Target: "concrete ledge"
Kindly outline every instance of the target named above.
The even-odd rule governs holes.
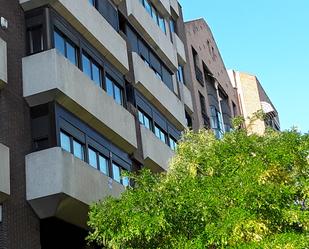
[[[171,13],[170,10],[170,1],[168,0],[150,0],[159,11],[164,17],[169,17]]]
[[[148,129],[141,125],[141,133],[143,152],[145,164],[145,166],[149,168],[154,172],[163,172],[168,170],[169,166],[168,166],[170,159],[174,156],[174,152],[165,144],[155,136],[155,134]]]
[[[135,28],[142,34],[144,38],[156,51],[161,59],[165,61],[168,66],[175,71],[177,70],[178,64],[176,50],[170,40],[168,33],[166,34],[162,31],[138,0],[126,0],[127,12],[129,20],[133,23]]]
[[[134,116],[123,107],[118,104],[102,89],[97,86],[81,71],[74,65],[59,53],[56,49],[47,51],[23,58],[23,95],[30,106],[35,106],[55,100],[71,112],[78,116],[82,120],[87,123],[101,133],[119,147],[128,153],[135,151],[137,147],[137,142]]]
[[[7,45],[5,41],[0,38],[0,89],[4,87],[7,83],[8,82],[7,79]]]
[[[54,8],[76,29],[87,38],[87,40],[121,72],[124,74],[128,72],[129,68],[127,50],[126,42],[113,28],[107,21],[93,6],[89,4],[88,0],[19,0],[20,3],[25,11],[49,4]]]
[[[180,62],[180,64],[186,64],[186,57],[184,45],[180,38],[176,35],[178,34],[173,33],[173,38],[174,44],[176,48],[177,54],[178,62]]]
[[[178,16],[179,16],[179,10],[178,1],[176,0],[170,0],[170,7],[173,8],[173,9]]]
[[[10,155],[9,148],[0,143],[0,203],[4,202],[9,196],[10,194]]]
[[[58,147],[57,147],[33,153],[26,156],[26,196],[28,201],[40,219],[51,217],[58,217],[68,222],[82,227],[86,226],[88,208],[90,204],[102,200],[108,196],[119,197],[125,188],[121,185],[84,162]]]
[[[134,52],[132,54],[134,72],[135,76],[136,86],[139,91],[158,109],[179,129],[183,129],[186,125],[184,106],[182,102],[178,98],[155,74],[153,70],[148,67],[144,62],[139,55]]]
[[[191,92],[184,84],[180,84],[180,87],[183,93],[183,101],[185,105],[186,106],[188,111],[192,114],[194,112],[193,105],[192,97]]]

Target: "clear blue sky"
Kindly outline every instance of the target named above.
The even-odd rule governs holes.
[[[288,129],[295,125],[303,132],[309,132],[309,0],[238,0],[234,1],[228,0],[179,0],[183,8],[185,21],[203,17],[207,22],[212,30],[227,68],[251,73],[256,75],[279,112],[282,130]]]

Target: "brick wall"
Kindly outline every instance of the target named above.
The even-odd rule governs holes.
[[[11,196],[3,205],[3,222],[0,226],[0,249],[36,249],[40,248],[39,227],[39,220],[33,212],[26,200],[25,173],[25,155],[29,153],[31,148],[30,120],[29,109],[22,96],[22,82],[21,59],[25,53],[25,29],[23,12],[19,5],[19,0],[0,0],[0,15],[6,18],[9,23],[9,27],[7,31],[0,28],[0,36],[7,42],[8,52],[8,84],[4,89],[0,91],[0,143],[4,144],[10,148],[11,192]]]

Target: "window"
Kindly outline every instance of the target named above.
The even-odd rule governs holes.
[[[61,148],[68,152],[72,153],[74,156],[82,160],[84,160],[84,145],[77,140],[71,136],[61,131],[60,134],[60,144]],[[72,142],[72,146],[71,144]]]
[[[152,17],[155,22],[158,23],[158,15],[154,7],[152,5]]]
[[[81,143],[74,139],[73,140],[73,152],[74,156],[75,156],[80,159],[83,160],[84,160],[84,147]]]
[[[174,151],[175,151],[177,147],[177,143],[176,139],[175,139],[171,137],[169,137],[169,142],[170,148]]]
[[[156,9],[150,2],[149,0],[139,0],[139,1],[144,7],[149,14],[153,19],[155,22],[166,35],[166,30],[165,21],[164,19],[159,13]]]
[[[171,18],[170,21],[170,29],[171,33],[177,33],[176,30],[176,24],[175,20]]]
[[[105,157],[101,155],[99,155],[99,167],[100,171],[106,175],[109,175],[108,170],[108,159]]]
[[[164,33],[166,33],[166,29],[165,22],[164,18],[159,15],[158,16],[159,26]]]
[[[166,133],[159,127],[156,125],[155,126],[155,134],[163,143],[167,143],[167,138],[166,140],[167,136]]]
[[[75,65],[77,65],[77,50],[75,46],[72,42],[57,31],[54,31],[54,44],[56,49],[61,53],[70,61]]]
[[[207,114],[206,109],[206,103],[205,98],[199,91],[199,94],[200,104],[202,116],[204,114]]]
[[[98,164],[97,155],[96,151],[90,148],[88,148],[88,156],[89,164],[93,167],[97,169],[98,168]]]
[[[101,86],[101,71],[99,67],[93,59],[83,53],[82,56],[82,69],[84,73],[88,75],[90,79],[94,81],[96,85]]]
[[[42,26],[38,26],[36,27],[31,28],[28,30],[29,44],[29,53],[31,54],[43,51],[43,37]]]
[[[223,124],[221,113],[213,106],[211,106],[211,120],[210,118],[211,127],[214,131],[217,138],[220,139],[222,138],[224,132],[223,127],[224,127]]]
[[[232,101],[233,117],[236,117],[238,113],[237,111],[237,107],[235,103]]]
[[[192,49],[192,53],[193,57],[194,67],[195,71],[196,79],[202,86],[204,86],[203,75],[203,74],[198,65],[199,65],[199,59],[198,54],[194,48],[192,47],[191,47]]]
[[[151,15],[151,5],[149,1],[148,0],[144,0],[144,2],[143,0],[144,6],[147,12]]]
[[[88,0],[89,3],[95,7],[96,5],[96,0]]]
[[[177,78],[178,82],[180,82],[184,84],[184,75],[183,66],[179,65],[178,67],[177,74]]]
[[[119,183],[121,183],[121,176],[120,167],[114,163],[112,164],[113,172],[113,179]]]
[[[123,176],[123,173],[127,170],[125,170],[115,163],[112,164],[113,172],[113,179],[119,183],[127,187],[130,183],[129,182],[129,178],[125,176]]]
[[[62,132],[60,132],[60,142],[61,148],[69,152],[71,152],[71,150],[70,137],[66,134]]]
[[[185,113],[185,117],[187,122],[187,126],[190,128],[192,128],[192,119],[190,115],[186,110]]]
[[[108,76],[106,78],[106,91],[109,96],[113,97],[117,104],[123,105],[122,89]]]
[[[152,130],[151,127],[151,121],[149,117],[141,111],[139,109],[138,112],[139,120],[140,124],[144,125],[147,129]]]

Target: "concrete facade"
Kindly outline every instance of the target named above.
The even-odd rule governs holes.
[[[168,171],[168,166],[169,162],[174,155],[174,152],[165,144],[161,141],[157,139],[153,133],[143,126],[141,124],[141,130],[143,149],[144,154],[145,166],[151,169],[152,171],[157,172],[161,172]]]
[[[34,210],[40,219],[52,217],[57,217],[68,222],[79,226],[86,227],[88,206],[93,203],[102,200],[108,196],[119,197],[125,188],[120,184],[93,168],[91,166],[58,147],[53,148],[33,153],[26,156],[26,165],[27,199]]]
[[[280,125],[279,120],[278,113],[276,109],[267,95],[261,84],[255,75],[229,70],[229,75],[232,83],[237,90],[239,98],[239,102],[241,107],[241,112],[245,120],[245,124],[248,131],[252,133],[256,133],[261,135],[264,134],[266,127],[269,126],[277,130],[280,130]],[[266,114],[266,120],[258,120],[250,121],[254,113],[261,110]],[[267,124],[267,119],[271,123]]]
[[[0,37],[0,89],[5,86],[5,85],[7,82],[7,46],[5,41]]]
[[[0,203],[4,202],[8,197],[10,194],[10,155],[9,148],[2,144],[0,144],[0,190]]]
[[[185,28],[187,40],[187,51],[189,59],[188,60],[189,67],[187,73],[191,80],[191,88],[194,107],[193,122],[193,129],[196,130],[200,129],[206,126],[211,126],[209,119],[211,118],[210,105],[216,106],[217,110],[221,113],[225,125],[229,126],[231,118],[238,115],[238,106],[237,94],[229,79],[224,63],[211,31],[205,20],[201,19],[185,22]],[[200,95],[204,96],[206,113],[202,114],[203,111],[200,104]],[[226,109],[223,105],[222,97],[217,95],[219,90],[226,96]],[[198,53],[194,59],[192,48]],[[200,83],[197,79],[198,76],[203,83]],[[236,109],[232,107],[234,102]],[[233,114],[233,109],[237,111]],[[196,72],[197,69],[200,72]]]
[[[129,153],[135,150],[137,146],[135,123],[133,115],[119,105],[101,89],[92,82],[87,75],[82,72],[74,65],[54,49],[24,58],[23,59],[23,74],[24,96],[31,107],[55,100],[72,112],[79,116],[83,120],[101,132],[108,138],[112,140],[120,147]],[[40,67],[40,70],[35,70]]]

